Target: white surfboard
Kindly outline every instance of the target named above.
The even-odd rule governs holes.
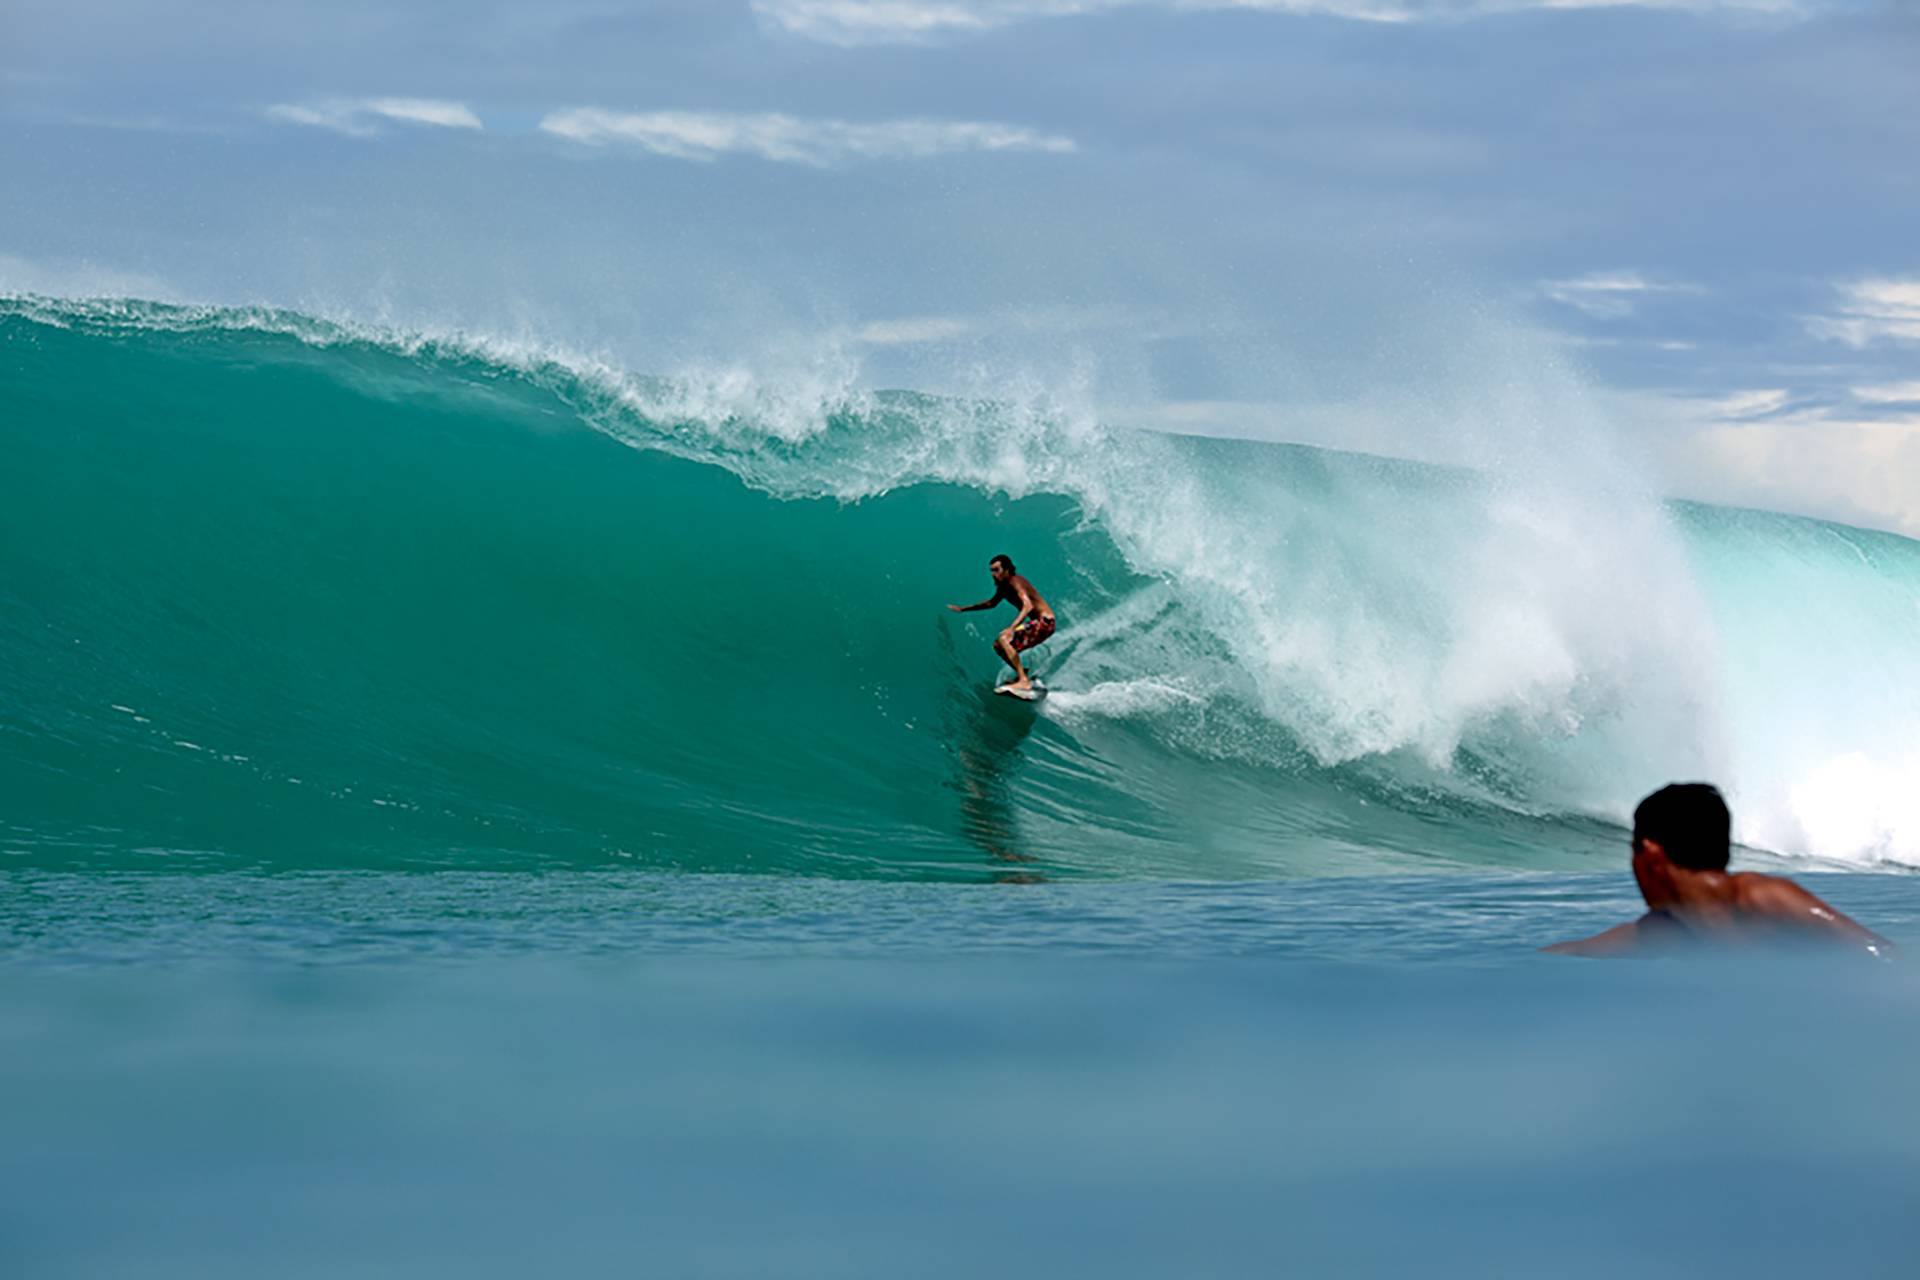
[[[1046,686],[1035,679],[1026,690],[1015,689],[1009,684],[995,685],[994,693],[1030,702],[1037,702],[1043,700],[1047,693]]]

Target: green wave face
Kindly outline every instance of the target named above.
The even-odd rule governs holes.
[[[456,344],[354,334],[292,315],[0,302],[0,843],[14,866],[291,868],[623,866],[901,878],[1296,875],[1466,865],[1567,866],[1618,857],[1616,815],[1669,774],[1715,771],[1757,791],[1858,747],[1874,769],[1903,769],[1895,744],[1920,720],[1887,683],[1913,671],[1914,643],[1896,625],[1920,578],[1914,545],[1889,536],[1707,508],[1627,516],[1597,545],[1558,497],[1543,511],[1477,476],[1311,450],[1130,435],[1003,407],[886,394],[830,401],[796,425],[768,400],[711,402],[684,386]],[[1751,626],[1769,608],[1755,579],[1789,564],[1830,609],[1881,627],[1860,657],[1879,686],[1807,763],[1741,745],[1768,725],[1753,693],[1799,661],[1798,631]],[[1063,627],[1039,661],[1054,692],[1039,711],[992,696],[989,639],[1010,614],[949,615],[942,605],[988,595],[987,557],[1005,551],[1049,594]],[[1798,850],[1839,858],[1920,859],[1920,841],[1896,813],[1845,848]]]

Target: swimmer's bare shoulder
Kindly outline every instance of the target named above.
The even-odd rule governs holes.
[[[1784,877],[1754,872],[1742,872],[1731,876],[1736,911],[1743,918],[1775,922],[1795,930],[1827,936],[1861,946],[1878,955],[1890,956],[1895,948],[1891,942],[1863,926],[1803,887]]]
[[[1590,937],[1558,943],[1541,948],[1546,953],[1597,958],[1622,957],[1662,950],[1691,936],[1759,936],[1774,930],[1806,937],[1823,937],[1888,960],[1898,951],[1894,943],[1862,925],[1788,878],[1747,871],[1727,876],[1731,913],[1711,923],[1701,921],[1696,935],[1671,912],[1650,912],[1635,920],[1619,924]]]

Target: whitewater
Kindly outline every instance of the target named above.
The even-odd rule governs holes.
[[[971,399],[647,374],[547,347],[352,325],[283,311],[16,297],[0,302],[6,466],[0,470],[0,781],[14,866],[147,869],[642,867],[907,879],[1052,876],[1238,878],[1496,867],[1597,869],[1615,864],[1632,803],[1665,780],[1706,777],[1727,790],[1748,847],[1816,867],[1920,867],[1920,543],[1808,518],[1649,499],[1595,454],[1448,467],[1326,449],[1136,431],[1040,398]],[[1064,625],[1040,659],[1053,694],[1038,715],[992,704],[991,629],[940,607],[982,595],[987,557],[1008,552],[1054,601]]]

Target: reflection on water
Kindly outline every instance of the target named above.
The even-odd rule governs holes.
[[[1020,833],[1012,781],[1022,758],[1020,748],[1032,731],[1036,713],[1031,705],[993,694],[970,679],[955,650],[952,632],[942,618],[938,638],[943,660],[951,668],[942,714],[943,730],[955,767],[948,784],[960,797],[960,833],[998,863],[1017,864],[1036,862]],[[1002,869],[993,878],[1002,883],[1039,883],[1046,878],[1035,870]]]
[[[1015,710],[1019,718],[998,716],[986,707],[978,707],[953,741],[953,755],[956,767],[953,785],[960,795],[961,829],[966,837],[998,861],[1033,862],[1033,855],[1023,851],[1010,779],[1020,759],[1019,747],[1031,730],[1033,714],[1023,706]]]

